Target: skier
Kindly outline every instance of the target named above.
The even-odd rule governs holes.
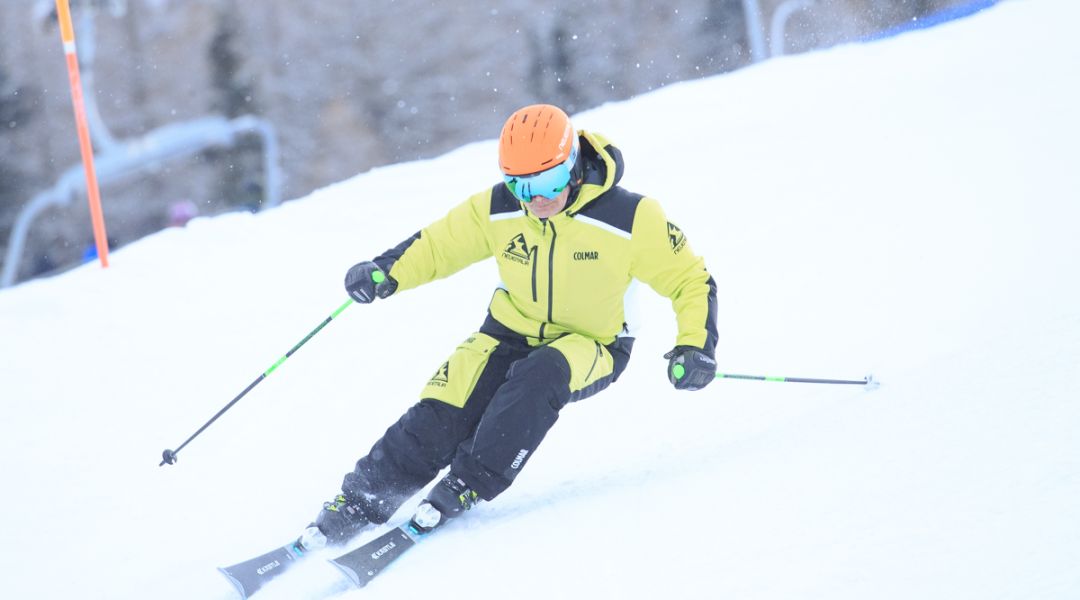
[[[667,220],[657,201],[617,187],[625,169],[620,151],[599,134],[575,130],[568,116],[558,107],[538,103],[515,111],[504,124],[498,145],[503,181],[468,198],[442,218],[376,258],[354,265],[345,276],[345,289],[355,301],[366,304],[450,275],[475,262],[495,256],[501,278],[480,329],[462,342],[426,385],[419,401],[398,420],[344,478],[340,494],[326,504],[298,541],[307,549],[346,542],[371,525],[384,523],[408,499],[450,465],[450,470],[419,505],[410,525],[423,533],[506,490],[529,461],[566,404],[594,395],[616,381],[628,363],[634,340],[624,314],[624,297],[636,278],[671,300],[679,328],[674,348],[666,354],[668,378],[676,389],[699,390],[715,379],[716,285],[678,227]]]

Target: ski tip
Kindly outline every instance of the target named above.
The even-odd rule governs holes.
[[[876,380],[873,374],[869,374],[864,377],[866,382],[863,390],[874,390],[880,388],[880,381]]]

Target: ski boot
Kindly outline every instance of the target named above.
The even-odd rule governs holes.
[[[410,523],[413,529],[419,533],[428,533],[449,520],[458,516],[471,508],[480,501],[477,493],[469,488],[467,484],[455,475],[451,473],[439,482],[429,493],[426,499],[418,506]]]
[[[347,497],[343,494],[338,494],[333,501],[325,502],[321,511],[315,521],[308,526],[301,535],[298,541],[305,550],[309,551],[323,547],[328,544],[337,545],[343,545],[373,524],[366,511],[367,507],[365,503]]]

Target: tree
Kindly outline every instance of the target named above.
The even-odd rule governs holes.
[[[212,108],[230,118],[259,112],[254,100],[255,88],[253,78],[243,70],[243,56],[237,51],[239,23],[235,7],[231,6],[218,14],[217,28],[209,47],[208,54],[211,70],[211,83],[216,95]],[[207,151],[207,157],[220,165],[221,171],[218,188],[219,195],[225,205],[257,210],[263,197],[261,151],[260,142],[253,134],[241,139],[232,149]]]
[[[34,117],[35,107],[27,87],[16,87],[12,82],[0,59],[0,155],[13,157],[19,154],[8,147],[13,145],[12,134],[18,129],[24,127]],[[21,206],[27,194],[26,189],[27,177],[17,160],[5,158],[0,164],[0,206],[16,207]],[[5,249],[15,212],[5,211],[0,216],[0,249]]]

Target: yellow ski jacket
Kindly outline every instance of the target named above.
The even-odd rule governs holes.
[[[448,276],[476,262],[494,256],[502,279],[488,307],[494,318],[535,345],[543,345],[567,333],[579,333],[606,345],[629,332],[623,299],[633,279],[643,281],[660,294],[671,299],[679,330],[675,344],[700,348],[713,357],[716,340],[716,287],[701,258],[694,254],[680,228],[668,221],[657,201],[617,187],[623,171],[622,153],[599,134],[579,132],[584,164],[583,182],[568,199],[566,210],[546,220],[536,218],[500,183],[469,198],[441,218],[374,261],[397,282],[396,293]]]

